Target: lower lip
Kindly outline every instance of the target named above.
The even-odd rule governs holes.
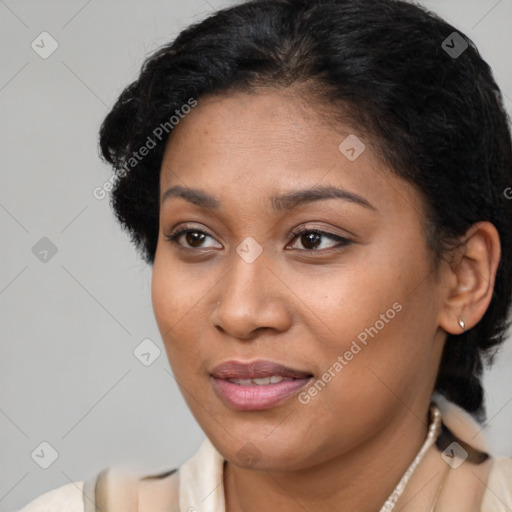
[[[279,383],[264,385],[252,385],[242,386],[224,379],[212,377],[214,391],[225,404],[230,407],[239,410],[260,410],[272,408],[280,403],[284,400],[294,395],[310,381],[312,377],[282,381]]]

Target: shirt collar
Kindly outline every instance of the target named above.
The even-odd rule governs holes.
[[[224,458],[216,449],[208,438],[205,438],[201,444],[197,452],[187,461],[182,465],[179,471],[180,475],[179,480],[179,500],[180,510],[194,512],[225,512],[224,489],[223,478]]]

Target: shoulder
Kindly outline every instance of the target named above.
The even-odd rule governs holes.
[[[512,457],[498,457],[493,460],[493,465],[487,482],[486,489],[482,505],[482,512],[500,512],[512,509]]]
[[[140,512],[152,512],[156,509],[164,509],[173,512],[178,510],[179,472],[178,468],[157,474],[153,474],[141,478],[134,473],[124,468],[112,467],[104,470],[93,478],[86,481],[73,482],[52,490],[41,495],[24,506],[19,512],[92,512],[96,507],[115,506],[117,510],[136,510]]]
[[[47,492],[39,496],[30,502],[18,512],[84,512],[84,502],[83,497],[84,481],[72,482]]]

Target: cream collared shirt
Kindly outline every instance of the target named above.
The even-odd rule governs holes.
[[[146,481],[140,484],[138,478],[134,477],[134,485],[119,485],[114,493],[116,506],[111,510],[150,512],[157,503],[165,505],[159,509],[168,512],[225,512],[223,476],[224,458],[216,449],[208,438],[205,438],[196,453],[180,467],[177,472],[163,479]],[[91,487],[87,487],[84,481],[70,483],[41,495],[18,512],[87,512],[94,509]],[[492,465],[485,486],[485,491],[479,512],[512,512],[512,457],[496,457],[491,460]],[[477,440],[481,447],[486,445],[480,427],[465,410],[438,396],[436,402],[440,408],[446,425],[463,440]],[[452,512],[466,512],[466,509],[454,508]],[[139,496],[139,509],[134,503]],[[127,505],[118,505],[124,500]],[[112,488],[116,487],[113,479]]]

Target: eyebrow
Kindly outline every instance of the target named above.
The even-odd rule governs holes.
[[[283,211],[287,211],[302,205],[321,200],[330,199],[339,199],[354,203],[371,210],[377,211],[377,209],[366,199],[352,192],[332,186],[317,186],[313,188],[295,190],[284,194],[271,196],[270,200],[273,210],[278,213]],[[200,189],[180,186],[173,186],[163,194],[161,204],[172,197],[176,197],[181,198],[200,207],[206,208],[214,210],[218,210],[221,204],[219,200]]]

